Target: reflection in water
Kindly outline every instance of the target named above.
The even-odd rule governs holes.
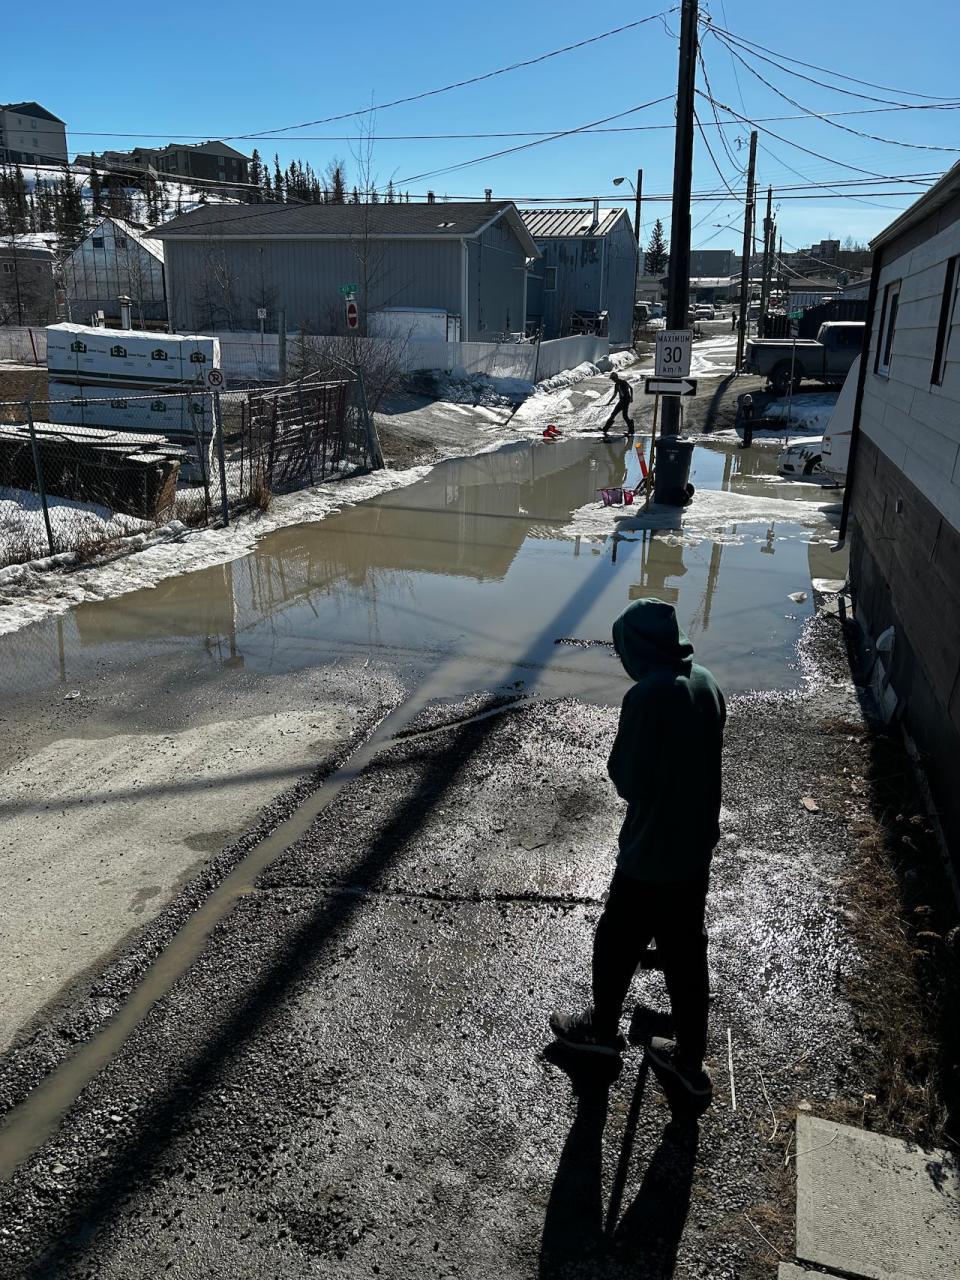
[[[578,626],[583,639],[608,639],[611,618],[631,599],[653,594],[676,604],[685,628],[697,638],[698,652],[729,688],[790,687],[797,679],[792,667],[799,624],[813,606],[798,609],[787,602],[788,593],[809,586],[814,548],[810,529],[795,523],[740,527],[734,546],[708,540],[692,547],[648,531],[584,542],[557,536],[574,510],[597,500],[599,488],[637,484],[635,453],[623,443],[576,439],[550,445],[519,445],[438,466],[424,480],[318,522],[280,530],[262,539],[253,552],[236,562],[166,580],[153,589],[75,608],[70,614],[0,640],[0,687],[12,690],[80,682],[92,671],[123,668],[160,658],[197,661],[212,673],[245,665],[257,671],[303,670],[376,646],[403,660],[428,652],[470,658],[491,679],[519,650],[531,653],[535,662],[559,670],[553,635],[542,634],[548,619],[591,578],[588,604]],[[769,492],[775,452],[710,444],[694,451],[697,486]],[[607,654],[565,651],[564,669],[577,664],[596,675]],[[843,576],[834,560],[816,576]],[[777,485],[778,499],[790,490]]]

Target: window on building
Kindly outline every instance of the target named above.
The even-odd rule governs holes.
[[[14,264],[11,262],[5,262],[2,264],[3,270],[3,274],[14,274]]]
[[[127,245],[127,240],[125,236],[119,235],[115,235],[115,244],[118,249],[126,249]]]
[[[901,281],[896,281],[887,285],[884,294],[875,363],[875,373],[888,377],[892,354],[901,286]]]
[[[544,287],[545,291],[555,291],[556,285],[557,267],[545,267],[544,272]]]
[[[957,290],[958,265],[960,257],[954,256],[946,262],[945,276],[931,378],[931,384],[942,385],[956,300]]]
[[[95,249],[104,249],[104,237],[92,237],[92,247]]]

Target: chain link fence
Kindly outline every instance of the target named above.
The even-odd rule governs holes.
[[[55,400],[0,402],[0,568],[67,552],[83,558],[123,544],[122,539],[142,539],[157,527],[175,522],[188,527],[227,523],[245,509],[267,509],[273,497],[383,464],[372,416],[368,413],[362,380],[351,376],[335,380],[314,375],[287,385],[217,393],[193,387],[148,394],[77,386],[75,395]]]

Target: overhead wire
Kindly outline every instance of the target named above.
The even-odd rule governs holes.
[[[486,81],[505,74],[531,67],[563,54],[574,51],[635,29],[662,18],[675,11],[675,7],[658,12],[532,58],[521,60],[500,68],[432,89],[352,111],[335,114],[305,122],[258,131],[260,136],[274,137],[298,129],[364,116],[401,105],[405,105]],[[226,136],[225,141],[252,138],[251,132]]]
[[[887,138],[879,135],[873,135],[838,122],[830,117],[804,105],[766,79],[761,73],[734,50],[733,55],[746,69],[771,91],[798,109],[832,127],[861,138],[888,145],[918,150],[955,153],[960,153],[960,147],[945,146],[937,144],[917,143]],[[722,37],[716,36],[731,51],[734,47]]]
[[[598,125],[627,116],[671,100],[673,95],[666,95],[628,109],[570,129],[559,131],[534,141],[473,158],[469,160],[408,176],[396,180],[400,185],[419,180],[458,171],[489,160],[501,158],[552,141],[582,133]]]
[[[885,92],[895,93],[937,102],[954,102],[956,98],[921,93],[915,90],[899,89],[870,82],[864,79],[797,59],[789,55],[778,52],[738,34],[717,26],[712,22],[707,24],[713,29],[746,45],[789,62],[841,79]]]

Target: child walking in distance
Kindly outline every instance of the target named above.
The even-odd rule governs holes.
[[[551,1027],[557,1038],[570,1048],[592,1054],[617,1055],[625,1048],[619,1029],[622,1008],[633,976],[651,942],[655,939],[670,999],[675,1040],[653,1037],[647,1050],[654,1066],[675,1078],[694,1096],[710,1099],[713,1084],[703,1061],[707,1042],[709,986],[704,918],[712,851],[719,838],[722,739],[726,714],[723,696],[710,672],[692,661],[693,647],[679,626],[673,606],[648,597],[632,603],[613,623],[614,648],[634,683],[625,696],[607,770],[620,796],[627,802],[615,870],[593,946],[593,1004],[580,1014],[552,1014]]]
[[[610,428],[617,417],[622,415],[628,435],[634,435],[634,425],[629,416],[629,411],[633,395],[630,383],[614,371],[609,375],[614,385],[613,392],[610,400],[606,402],[607,406],[617,400],[616,407],[610,415],[603,428],[604,437],[608,435]]]

